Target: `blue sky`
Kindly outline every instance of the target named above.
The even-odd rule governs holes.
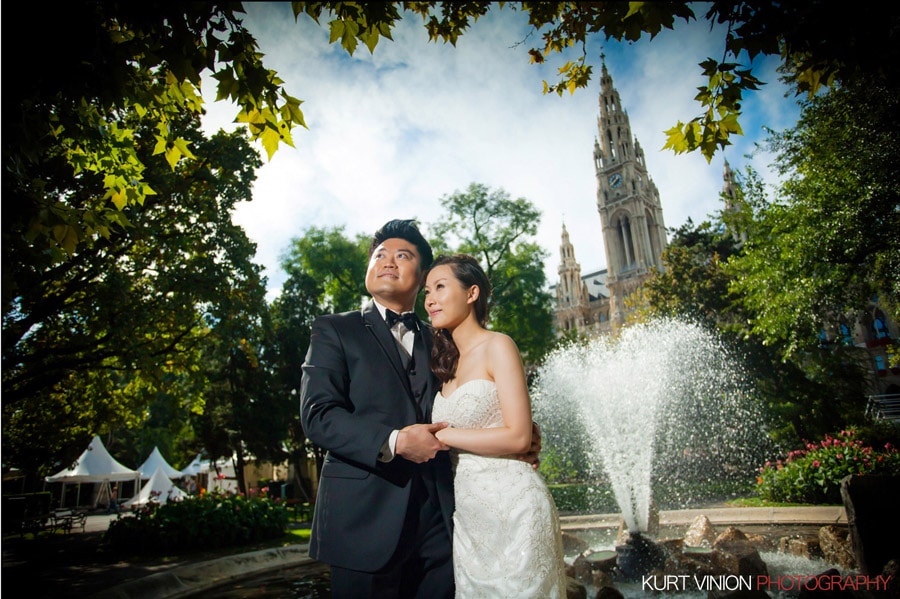
[[[545,265],[549,284],[556,284],[561,229],[564,221],[584,272],[606,267],[598,213],[592,152],[597,130],[600,60],[601,52],[631,121],[632,131],[645,151],[648,170],[660,193],[667,228],[680,226],[690,217],[697,223],[719,209],[724,159],[737,171],[750,164],[766,175],[772,158],[757,151],[752,159],[746,157],[765,136],[764,125],[778,131],[795,124],[799,109],[775,74],[777,58],[761,62],[758,76],[769,84],[745,99],[742,125],[745,135],[708,164],[700,154],[678,155],[662,150],[665,129],[698,115],[701,107],[693,101],[697,86],[704,85],[698,62],[723,55],[724,33],[702,21],[631,44],[591,40],[587,53],[596,70],[589,87],[563,97],[542,94],[542,79],[552,81],[563,60],[555,57],[540,67],[529,63],[527,49],[541,42],[529,29],[524,15],[504,7],[481,19],[458,40],[457,46],[429,42],[421,18],[409,16],[393,31],[394,41],[382,40],[371,55],[363,46],[351,57],[338,45],[328,45],[328,31],[303,16],[295,23],[288,3],[246,3],[245,24],[258,41],[267,66],[277,71],[290,95],[300,98],[309,130],[294,130],[295,148],[283,147],[259,170],[252,201],[239,206],[234,218],[257,244],[257,261],[265,266],[270,299],[278,293],[285,276],[278,265],[291,240],[308,227],[344,226],[346,234],[370,233],[391,218],[417,218],[425,227],[441,218],[440,198],[478,183],[527,199],[543,211],[537,241],[550,253]],[[236,108],[224,102],[213,103],[215,89],[208,80],[206,129],[230,128]]]

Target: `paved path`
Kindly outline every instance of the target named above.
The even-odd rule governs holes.
[[[108,515],[100,513],[102,514],[89,514],[86,519],[84,532],[105,532],[108,528],[109,522],[116,519],[119,515],[113,514]]]
[[[318,563],[307,556],[307,545],[292,545],[220,558],[210,561],[188,564],[123,584],[94,595],[90,599],[174,599],[186,597],[202,596],[203,591],[236,579],[259,575],[269,571],[300,567],[306,565],[314,566]],[[814,525],[842,524],[847,522],[843,506],[815,506],[790,508],[713,508],[665,511],[660,513],[660,525],[689,526],[698,516],[705,515],[714,526],[733,525]],[[599,514],[595,515],[561,517],[562,529],[567,530],[618,527],[621,519],[620,514]],[[103,531],[116,515],[89,515],[85,531]]]

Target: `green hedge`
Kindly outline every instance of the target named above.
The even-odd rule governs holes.
[[[288,515],[283,502],[263,497],[246,498],[240,495],[207,494],[161,505],[153,503],[131,514],[112,521],[104,537],[104,547],[121,554],[160,554],[175,551],[179,552],[246,545],[283,536],[288,524]]]

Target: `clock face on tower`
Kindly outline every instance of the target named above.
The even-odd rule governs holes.
[[[615,173],[609,176],[608,181],[611,187],[617,188],[621,185],[622,181],[622,175],[619,173]]]

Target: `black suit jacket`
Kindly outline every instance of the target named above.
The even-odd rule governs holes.
[[[428,487],[436,491],[448,530],[452,525],[453,499],[451,467],[448,452],[440,452],[434,460],[419,465],[399,457],[385,463],[378,460],[380,450],[392,431],[416,423],[430,422],[432,405],[438,386],[428,367],[432,336],[430,327],[424,325],[414,353],[416,367],[429,372],[420,389],[412,389],[395,340],[374,303],[370,301],[362,310],[318,317],[313,324],[309,349],[303,368],[301,391],[301,420],[306,436],[316,445],[328,451],[321,474],[313,522],[309,553],[313,558],[332,565],[362,571],[375,571],[384,566],[396,549],[409,503],[412,477],[419,476],[434,483]]]

